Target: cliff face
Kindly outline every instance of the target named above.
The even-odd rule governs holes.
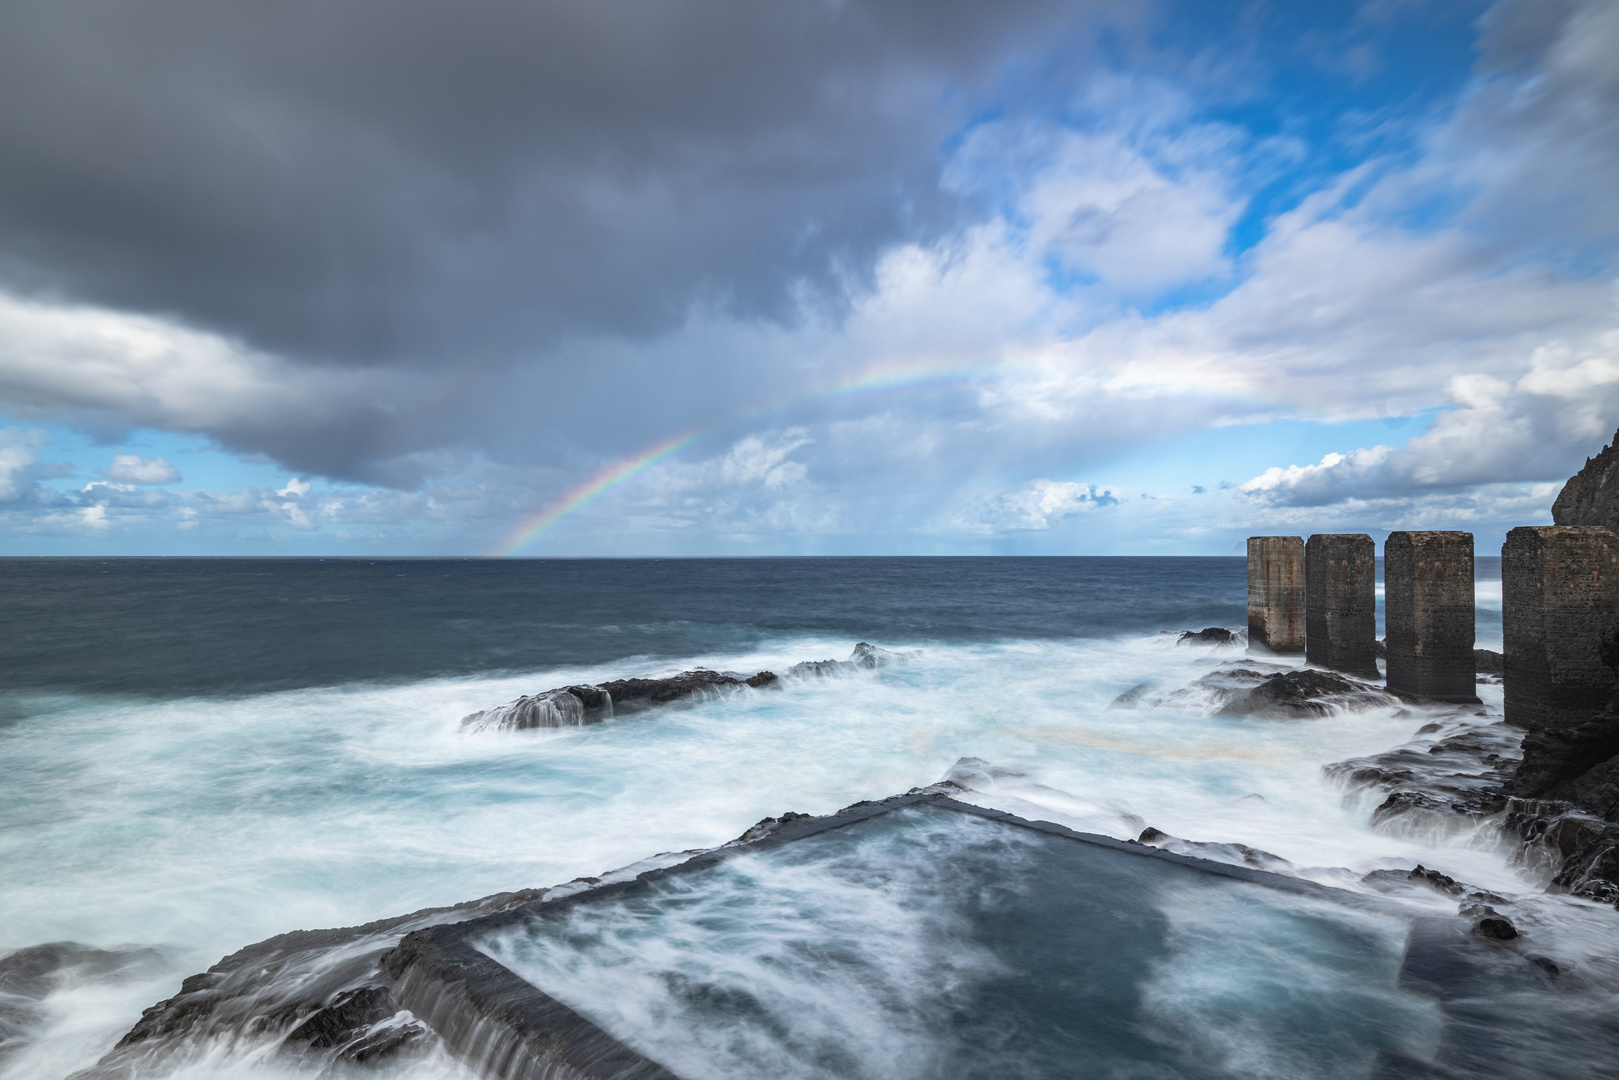
[[[1553,504],[1552,513],[1555,524],[1601,526],[1619,534],[1619,431],[1612,442],[1595,457],[1587,459],[1586,465],[1568,481]]]

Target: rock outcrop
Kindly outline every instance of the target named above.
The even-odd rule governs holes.
[[[1323,716],[1346,709],[1368,708],[1396,703],[1378,688],[1329,672],[1304,669],[1271,674],[1256,686],[1230,701],[1220,711],[1220,715],[1247,715],[1297,717]]]
[[[1385,795],[1372,812],[1373,824],[1398,832],[1420,827],[1426,819],[1458,818],[1471,824],[1501,813],[1510,802],[1501,787],[1518,765],[1522,732],[1499,721],[1485,721],[1458,710],[1449,717],[1424,725],[1409,743],[1381,754],[1334,763],[1323,768],[1327,777],[1350,789],[1361,789]]]
[[[1210,627],[1199,631],[1193,631],[1189,630],[1181,632],[1175,643],[1179,645],[1222,645],[1240,643],[1238,638],[1230,629],[1218,627]]]
[[[781,681],[773,671],[759,671],[752,676],[696,668],[668,678],[636,678],[561,687],[520,698],[508,704],[470,714],[460,721],[463,731],[514,730],[573,727],[597,723],[613,717],[685,701],[710,699],[749,689],[779,687]],[[859,641],[846,661],[830,660],[795,664],[786,673],[796,677],[823,677],[874,670],[908,662],[921,655],[919,651],[892,651]]]
[[[1601,526],[1619,534],[1619,432],[1616,432],[1614,442],[1604,448],[1593,458],[1588,458],[1583,468],[1565,484],[1551,507],[1554,524]]]
[[[777,675],[765,670],[748,677],[700,669],[661,679],[631,679],[610,681],[599,685],[573,685],[526,696],[508,704],[466,716],[461,723],[462,729],[472,731],[571,727],[600,722],[615,715],[640,711],[694,698],[714,697],[746,688],[761,688],[777,684]]]

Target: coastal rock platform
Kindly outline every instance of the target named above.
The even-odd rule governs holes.
[[[443,1053],[490,1079],[669,1080],[685,1075],[794,1075],[851,1039],[944,1055],[975,1074],[1015,1059],[1023,1076],[1054,1077],[1131,1061],[1196,1079],[1226,1074],[1207,1062],[1225,1010],[1239,1009],[1252,1053],[1348,1057],[1376,1077],[1534,1076],[1501,1047],[1524,1035],[1523,995],[1555,992],[1554,977],[1478,911],[1446,913],[1427,905],[1169,850],[1166,836],[1148,844],[1085,833],[969,804],[928,789],[819,816],[768,818],[722,848],[663,856],[602,879],[509,894],[347,929],[291,932],[239,951],[152,1008],[108,1056],[78,1080],[177,1068],[232,1042],[330,1069]],[[1216,949],[1228,987],[1213,999],[1191,1001],[1174,989],[1200,971]]]

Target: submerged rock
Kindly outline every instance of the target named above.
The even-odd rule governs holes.
[[[1149,692],[1156,688],[1154,683],[1139,683],[1116,696],[1110,704],[1110,708],[1121,709],[1129,709],[1137,707]]]
[[[1507,918],[1488,905],[1480,903],[1463,904],[1458,913],[1472,922],[1474,933],[1489,940],[1504,941],[1515,939],[1519,935],[1515,925]]]
[[[825,678],[865,670],[873,670],[909,662],[921,656],[920,650],[892,651],[859,641],[846,661],[830,660],[801,662],[789,668],[786,674],[802,678]]]
[[[27,1044],[46,1020],[44,1000],[49,994],[72,985],[118,979],[146,970],[162,959],[158,950],[146,948],[100,949],[73,942],[62,941],[32,946],[0,956],[0,1059]]]
[[[1274,673],[1258,685],[1230,701],[1220,711],[1220,715],[1263,715],[1297,717],[1323,716],[1342,709],[1369,708],[1393,703],[1393,698],[1377,688],[1331,672],[1306,669]]]
[[[1244,844],[1231,842],[1191,841],[1169,835],[1153,827],[1148,827],[1138,835],[1137,842],[1177,854],[1189,855],[1229,864],[1245,866],[1277,873],[1288,873],[1294,869],[1294,864],[1284,858]]]
[[[1418,864],[1411,870],[1379,870],[1368,873],[1362,879],[1363,883],[1383,891],[1390,891],[1390,887],[1411,886],[1426,888],[1450,897],[1461,897],[1467,889],[1452,877]]]

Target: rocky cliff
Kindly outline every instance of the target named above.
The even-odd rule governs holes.
[[[1585,525],[1602,526],[1619,533],[1619,432],[1616,432],[1614,442],[1604,448],[1593,458],[1588,458],[1584,467],[1568,481],[1554,502],[1551,510],[1556,525]]]

